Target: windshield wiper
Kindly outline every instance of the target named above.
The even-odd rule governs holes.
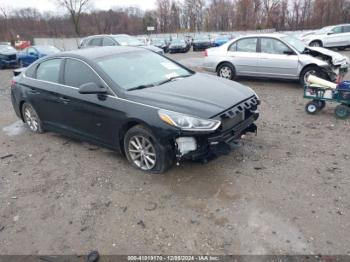
[[[145,85],[140,85],[129,89],[126,91],[130,91],[143,89],[151,87],[153,87],[156,85],[152,84],[149,84]]]
[[[179,78],[183,78],[191,76],[192,75],[181,75],[183,76],[178,76],[170,77],[170,78],[163,81],[158,82],[157,84],[158,86],[172,81]]]

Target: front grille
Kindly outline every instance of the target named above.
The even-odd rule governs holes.
[[[241,122],[247,119],[252,116],[253,112],[257,110],[257,107],[259,103],[259,100],[254,96],[249,99],[238,104],[220,114],[220,116],[222,124],[222,130],[224,131],[232,128]]]

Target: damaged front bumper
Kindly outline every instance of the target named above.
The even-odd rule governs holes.
[[[259,111],[252,111],[250,116],[236,125],[226,130],[220,130],[210,134],[188,133],[183,133],[181,137],[177,138],[175,141],[177,152],[177,156],[178,160],[183,159],[188,159],[196,161],[207,161],[211,159],[215,158],[221,155],[227,155],[232,149],[237,148],[237,142],[244,134],[249,133],[257,133],[257,127],[254,123],[259,117]]]

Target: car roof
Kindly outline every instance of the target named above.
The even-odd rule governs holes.
[[[100,34],[98,35],[93,35],[82,38],[83,39],[87,39],[97,37],[108,37],[123,36],[128,36],[133,37],[127,34]]]
[[[277,39],[287,36],[286,34],[278,33],[265,33],[263,34],[254,34],[244,35],[237,38],[235,38],[235,40],[239,39],[255,37],[266,37],[279,38]]]
[[[147,50],[139,47],[123,46],[103,46],[105,47],[100,47],[81,49],[69,51],[62,52],[56,55],[53,56],[56,57],[67,57],[67,56],[87,59],[94,60],[107,56],[113,56],[113,55],[126,53],[138,51],[145,51]]]

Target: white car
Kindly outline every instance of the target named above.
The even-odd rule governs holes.
[[[350,24],[343,24],[341,25],[328,26],[321,29],[310,34],[305,35],[301,37],[301,40],[307,45],[315,47],[335,47],[339,50],[344,50],[348,47],[350,47]]]

